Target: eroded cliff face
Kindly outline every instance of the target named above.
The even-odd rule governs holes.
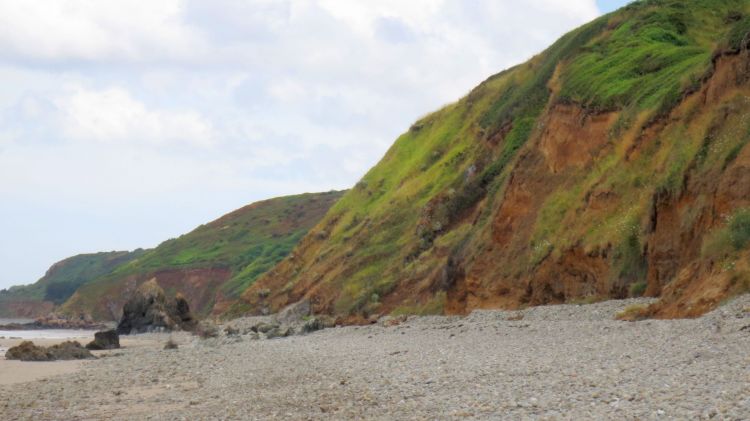
[[[227,269],[187,269],[183,270],[165,270],[139,275],[131,275],[113,282],[98,286],[101,290],[94,294],[89,291],[84,295],[77,293],[60,309],[63,313],[71,315],[85,314],[96,320],[117,320],[121,318],[124,304],[134,295],[139,286],[147,282],[153,281],[171,296],[179,293],[186,299],[191,309],[197,314],[205,316],[212,311],[220,288],[232,275],[231,271]]]
[[[243,293],[244,310],[252,313],[271,312],[305,297],[311,299],[316,312],[335,314],[351,324],[391,312],[465,314],[477,308],[504,308],[649,295],[663,300],[643,312],[654,317],[692,317],[707,311],[731,295],[750,289],[746,243],[727,231],[750,220],[749,202],[750,60],[745,33],[750,33],[742,2],[692,2],[690,7],[655,1],[638,3],[571,33],[532,61],[490,78],[461,101],[417,122],[299,245],[292,254]]]
[[[648,157],[658,153],[660,137],[670,137],[675,130],[704,135],[699,148],[687,161],[687,171],[679,176],[676,189],[639,187],[639,196],[650,196],[648,214],[641,205],[631,229],[639,235],[634,258],[626,263],[644,272],[645,295],[664,298],[650,309],[650,315],[658,317],[694,317],[708,311],[740,287],[737,280],[746,277],[746,261],[740,256],[731,271],[718,267],[714,259],[701,255],[706,235],[724,224],[731,214],[750,205],[750,149],[747,145],[747,117],[750,113],[750,57],[746,51],[716,56],[714,70],[698,91],[685,97],[672,113],[626,136],[623,144],[616,146],[610,136],[617,114],[603,114],[591,117],[573,106],[553,107],[532,147],[523,153],[510,177],[502,203],[492,217],[492,235],[478,240],[484,243],[480,253],[464,255],[465,274],[448,290],[446,312],[463,314],[476,308],[509,307],[558,303],[585,298],[627,298],[630,286],[639,278],[621,277],[612,244],[588,242],[582,228],[590,229],[593,221],[605,222],[601,215],[618,215],[618,209],[628,209],[632,195],[607,187],[608,173],[603,171],[575,196],[582,198],[554,231],[564,237],[566,231],[580,233],[562,249],[552,252],[551,244],[538,243],[529,250],[545,202],[556,192],[580,188],[580,180],[598,172],[592,163],[605,161],[620,150],[626,153],[617,166],[644,165]],[[737,155],[717,165],[704,162],[719,154],[734,147]],[[538,261],[529,262],[524,256],[536,252],[545,253]],[[513,268],[515,261],[526,261],[529,266]],[[606,171],[617,171],[613,166]]]
[[[220,314],[230,309],[246,286],[288,254],[303,235],[320,220],[331,206],[342,196],[343,192],[332,191],[323,193],[311,193],[271,199],[251,204],[198,227],[191,232],[174,239],[168,240],[129,263],[80,287],[59,309],[64,315],[73,316],[86,315],[96,320],[119,320],[124,303],[134,294],[138,286],[152,279],[171,296],[178,292],[185,297],[193,313],[200,317]]]

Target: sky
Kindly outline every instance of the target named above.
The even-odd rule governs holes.
[[[626,3],[622,1],[560,0],[260,0],[3,0],[0,4],[0,268],[0,288],[35,282],[53,262],[80,253],[153,247],[253,201],[289,194],[350,188],[382,157],[392,142],[418,118],[460,98],[487,77],[533,56],[567,31]]]

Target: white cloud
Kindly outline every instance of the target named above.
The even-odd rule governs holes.
[[[140,218],[141,226],[112,223],[112,213],[128,220],[128,212],[157,216],[179,214],[168,236],[174,236],[248,201],[276,195],[351,186],[381,157],[394,139],[418,117],[462,96],[483,79],[542,50],[564,32],[593,18],[598,12],[593,0],[377,0],[4,0],[0,2],[0,160],[0,203],[12,203],[21,209],[15,216],[34,226],[32,218],[59,218],[54,209],[66,207],[64,224],[88,233],[54,248],[32,238],[65,237],[65,232],[50,231],[12,240],[18,249],[47,259],[37,267],[20,267],[0,253],[0,264],[6,272],[0,282],[31,281],[56,256],[106,248],[126,248],[134,245],[116,241],[138,231],[147,246],[164,238],[164,225]],[[0,232],[9,231],[13,218],[0,218]]]
[[[198,146],[210,146],[215,138],[211,124],[198,113],[191,110],[184,111],[156,110],[149,109],[142,103],[136,100],[124,89],[114,87],[99,91],[92,91],[77,86],[68,96],[56,101],[61,113],[61,123],[64,133],[70,138],[80,140],[92,140],[105,143],[120,142],[147,142],[157,144],[186,142]]]
[[[103,0],[99,1],[83,0],[4,0],[0,5],[0,49],[4,54],[34,60],[57,60],[66,61],[110,59],[115,61],[152,59],[161,56],[185,57],[195,54],[202,46],[199,36],[181,22],[182,2],[178,0],[135,0],[121,1]]]

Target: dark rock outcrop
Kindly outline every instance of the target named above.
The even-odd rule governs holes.
[[[101,350],[118,349],[120,348],[119,337],[117,331],[113,329],[113,330],[102,331],[95,333],[95,338],[93,341],[86,345],[86,348],[90,350]]]
[[[15,347],[10,348],[5,354],[5,358],[9,360],[34,361],[76,360],[77,359],[88,359],[95,358],[91,352],[85,348],[77,341],[69,341],[56,345],[45,348],[45,347],[36,346],[33,342],[26,341]]]
[[[15,347],[11,347],[6,353],[4,357],[8,360],[35,361],[49,361],[50,359],[48,354],[45,348],[34,345],[33,342],[25,341]]]
[[[153,279],[146,282],[139,287],[133,297],[124,305],[122,317],[117,327],[117,334],[124,335],[155,331],[192,330],[196,327],[196,322],[191,313],[186,299],[179,294],[172,298],[168,298],[162,288]]]

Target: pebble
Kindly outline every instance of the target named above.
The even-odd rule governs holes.
[[[526,419],[530,420],[625,419],[750,419],[750,335],[740,329],[750,323],[750,296],[745,296],[697,320],[654,320],[633,323],[616,321],[613,316],[629,305],[650,302],[646,300],[610,301],[596,304],[537,307],[516,312],[477,311],[466,317],[412,317],[397,327],[377,325],[328,329],[310,335],[268,340],[250,334],[201,340],[182,334],[172,334],[180,348],[170,353],[161,350],[169,334],[143,334],[144,346],[123,349],[121,355],[87,362],[81,372],[27,384],[0,387],[3,420],[27,419],[44,420],[64,419],[167,420],[198,419],[262,420],[395,419]],[[243,320],[231,322],[243,327]]]

